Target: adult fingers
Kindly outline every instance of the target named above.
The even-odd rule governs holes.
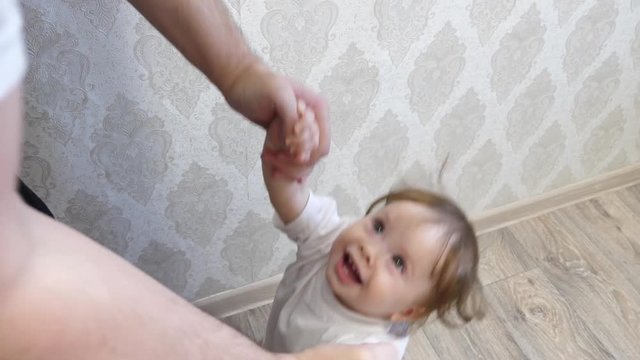
[[[291,133],[294,125],[298,119],[297,108],[297,102],[296,95],[291,83],[281,76],[276,75],[276,82],[272,88],[272,98],[275,109],[275,117],[273,121],[282,121],[282,135]]]

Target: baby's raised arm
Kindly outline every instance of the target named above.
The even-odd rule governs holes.
[[[308,199],[310,191],[303,179],[292,179],[284,175],[288,170],[275,165],[272,160],[280,156],[287,156],[291,153],[304,162],[318,145],[319,141],[319,132],[313,111],[300,100],[298,106],[299,121],[294,125],[292,133],[282,134],[281,121],[274,121],[268,129],[262,155],[262,162],[263,176],[269,195],[272,204],[282,221],[286,224],[294,220],[303,210]],[[279,148],[277,144],[285,143],[288,148]],[[309,166],[306,172],[310,172],[313,168]],[[280,141],[284,135],[285,141]]]

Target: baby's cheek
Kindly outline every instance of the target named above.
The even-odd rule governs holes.
[[[398,290],[393,281],[390,277],[385,275],[380,275],[382,276],[377,276],[371,284],[369,291],[370,297],[377,302],[381,304],[390,302],[394,301],[395,295]]]

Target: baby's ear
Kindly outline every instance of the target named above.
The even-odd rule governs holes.
[[[398,322],[407,321],[412,322],[424,317],[428,314],[427,307],[412,307],[410,308],[399,312],[392,315],[390,320],[394,322]]]

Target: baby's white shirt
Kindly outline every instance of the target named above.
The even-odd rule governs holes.
[[[312,192],[302,213],[291,223],[284,225],[278,216],[274,216],[274,224],[296,243],[298,248],[295,261],[287,267],[275,296],[270,315],[263,344],[267,350],[283,353],[297,352],[324,343],[356,344],[386,342],[392,343],[402,357],[408,342],[408,336],[398,337],[389,333],[391,322],[364,316],[348,309],[336,299],[326,278],[326,268],[331,247],[339,233],[349,224],[338,216],[335,202],[332,198],[315,196]]]

